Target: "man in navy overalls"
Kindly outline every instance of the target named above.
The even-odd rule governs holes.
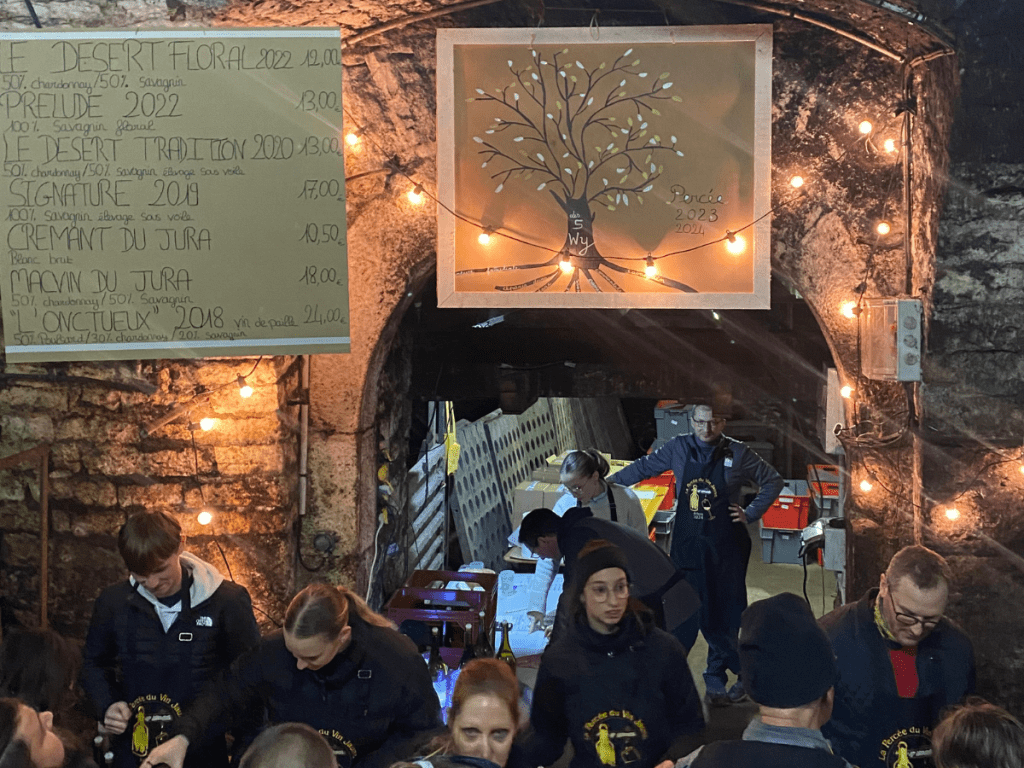
[[[700,613],[673,632],[688,649],[694,646],[698,628],[709,645],[707,667],[704,673],[708,702],[717,705],[741,701],[746,696],[741,680],[726,690],[727,671],[740,672],[737,642],[741,615],[747,605],[745,579],[752,544],[746,525],[762,517],[785,485],[778,472],[743,444],[722,434],[726,420],[709,405],[696,405],[691,414],[693,434],[675,437],[654,453],[640,459],[607,479],[628,486],[671,469],[676,477],[677,511],[672,537],[671,558],[701,599]],[[761,488],[746,509],[738,504],[741,486],[749,480]]]

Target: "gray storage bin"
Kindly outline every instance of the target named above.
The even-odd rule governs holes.
[[[760,533],[762,552],[762,562],[767,563],[774,563],[801,564],[799,553],[801,542],[801,531],[794,530],[760,528]]]

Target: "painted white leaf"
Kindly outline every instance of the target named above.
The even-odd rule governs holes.
[[[499,193],[501,192],[503,188],[503,184],[499,184],[497,188],[495,189],[495,193]]]
[[[650,184],[643,188],[642,192],[647,192],[653,189],[653,184]]]
[[[545,162],[545,159],[542,153],[537,153],[537,157],[543,162]]]
[[[677,149],[676,153],[678,156],[683,157],[684,155],[685,154],[681,151],[678,151]]]
[[[536,80],[540,80],[539,79],[536,73],[531,73],[531,78],[536,81]]]
[[[609,144],[606,149],[609,150],[610,150],[615,146],[614,142],[613,142]]]
[[[564,171],[567,174],[572,175],[572,172],[569,168],[565,168]]]
[[[554,120],[553,114],[551,113],[547,113],[547,118],[551,120]]]
[[[594,99],[595,98],[591,97],[590,98],[587,102],[587,106],[589,106],[593,103]]]
[[[594,162],[592,159],[588,164],[588,168],[592,168],[594,166]]]
[[[667,82],[669,83],[665,83],[662,87],[663,90],[666,89],[670,88],[673,84],[672,82]]]
[[[652,163],[651,162],[650,169],[653,174],[657,169],[657,168],[656,164]]]
[[[648,73],[644,72],[643,73],[639,73],[638,76],[640,78],[646,78],[648,75]]]
[[[641,129],[645,129],[648,127],[648,123],[647,122],[643,122],[640,126]]]
[[[626,79],[623,79],[620,83],[620,87],[622,87],[626,85]]]
[[[520,136],[518,136],[514,138],[515,143],[516,142],[520,142],[524,140],[524,137]]]
[[[539,191],[543,190],[546,186],[546,182],[543,183],[542,183],[537,187],[537,191]]]
[[[623,198],[623,204],[628,207],[629,201],[628,203],[629,199],[628,195],[625,195]]]
[[[519,101],[519,97],[518,93],[513,93],[513,97],[515,101]]]
[[[514,66],[512,60],[508,60],[508,62],[507,63],[510,68]]]
[[[618,173],[625,173],[627,169],[623,168],[617,168],[616,171]]]
[[[493,134],[495,133],[494,129],[490,129],[485,132],[487,134]]]
[[[671,138],[671,142],[673,145],[677,143],[677,137],[674,135],[669,138]]]
[[[585,70],[585,68],[583,64],[577,60],[576,63],[576,65],[579,69],[584,70]]]
[[[606,178],[602,178],[602,182],[603,186],[607,187],[609,182],[608,181]]]
[[[623,54],[623,57],[629,56],[632,52],[632,50],[634,49],[630,48]]]
[[[484,90],[483,90],[479,88],[475,89],[477,93],[482,95],[486,95]]]
[[[483,143],[483,139],[479,137],[473,137],[473,140],[478,143]]]

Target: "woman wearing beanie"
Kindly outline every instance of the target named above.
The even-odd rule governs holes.
[[[574,614],[566,632],[552,641],[544,653],[536,684],[531,715],[531,729],[523,743],[529,765],[552,765],[561,755],[568,739],[575,750],[570,768],[597,768],[604,766],[651,768],[663,760],[687,753],[705,726],[700,704],[682,645],[671,635],[655,627],[650,612],[630,594],[628,566],[623,551],[603,540],[594,540],[581,549],[568,595]]]

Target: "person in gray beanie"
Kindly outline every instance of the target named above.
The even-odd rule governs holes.
[[[674,768],[851,768],[847,761],[833,753],[829,743],[819,729],[831,716],[838,670],[831,644],[804,600],[791,593],[783,593],[750,605],[742,614],[738,648],[743,683],[750,698],[759,705],[759,714],[744,731],[742,740],[714,742],[698,749],[677,762]],[[664,763],[657,768],[671,768]]]

